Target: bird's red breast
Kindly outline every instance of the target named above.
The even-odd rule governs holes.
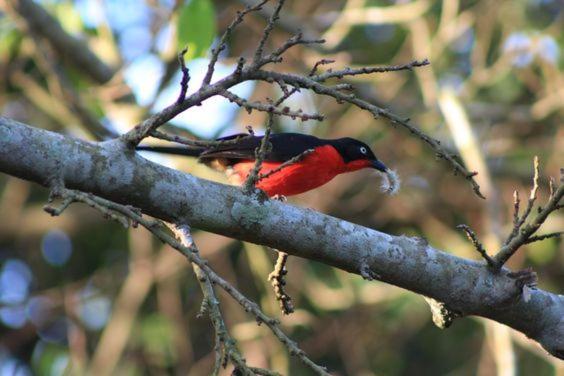
[[[314,136],[295,133],[272,133],[269,139],[270,147],[264,156],[264,160],[260,174],[266,174],[307,151],[313,150],[298,162],[287,166],[267,177],[258,181],[256,185],[270,196],[281,195],[287,196],[299,194],[316,188],[328,182],[338,175],[347,172],[355,171],[367,167],[386,172],[386,166],[378,160],[368,145],[358,140],[348,137],[336,139],[321,139]],[[138,146],[137,150],[142,150],[197,157],[199,161],[213,168],[227,173],[232,183],[240,185],[245,182],[249,173],[254,167],[255,163],[256,151],[262,144],[263,136],[237,134],[217,139],[217,144],[213,144],[188,148],[175,146]]]
[[[299,194],[305,192],[323,185],[331,180],[336,176],[342,173],[354,171],[370,166],[370,161],[364,160],[358,160],[345,163],[343,159],[336,149],[330,145],[326,145],[315,148],[313,152],[307,155],[300,161],[284,168],[268,177],[260,180],[256,186],[265,192],[270,197],[277,195],[289,196]],[[255,161],[248,160],[244,160],[233,165],[232,170],[228,173],[229,179],[233,184],[239,185],[243,184],[249,173],[254,167]],[[259,174],[265,174],[279,167],[283,163],[279,162],[264,162]]]

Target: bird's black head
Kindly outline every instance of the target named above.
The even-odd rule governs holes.
[[[347,170],[357,170],[362,168],[371,167],[383,172],[387,172],[387,167],[377,159],[373,152],[367,144],[355,139],[347,137],[329,141],[331,144],[337,150],[347,165]]]

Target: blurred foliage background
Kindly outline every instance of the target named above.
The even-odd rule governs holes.
[[[455,226],[463,222],[474,228],[492,253],[510,229],[513,189],[526,198],[531,180],[533,155],[539,155],[542,171],[541,201],[547,197],[547,177],[557,175],[564,162],[564,58],[564,6],[560,0],[454,0],[432,1],[320,0],[300,1],[288,0],[268,48],[277,47],[298,29],[327,39],[321,48],[300,47],[291,51],[277,69],[305,73],[321,58],[335,58],[334,67],[403,63],[428,57],[432,65],[417,70],[354,78],[359,95],[408,118],[461,157],[470,170],[479,170],[478,180],[488,200],[479,200],[464,179],[454,176],[448,165],[436,159],[429,147],[406,132],[353,107],[304,92],[291,98],[290,106],[328,115],[323,123],[278,120],[277,130],[312,133],[324,137],[352,136],[370,143],[379,158],[398,171],[404,183],[401,192],[392,198],[379,193],[377,177],[363,171],[339,177],[321,189],[292,198],[290,202],[389,233],[424,236],[433,245],[462,257],[477,259],[478,255]],[[0,181],[0,375],[112,374],[208,374],[213,367],[213,331],[207,317],[197,318],[202,296],[198,284],[182,257],[158,243],[145,230],[125,230],[84,206],[73,206],[60,217],[51,218],[41,209],[49,194],[42,188],[2,174]],[[5,0],[0,3],[0,113],[34,126],[94,140],[125,131],[174,100],[180,85],[176,53],[187,44],[192,91],[205,73],[207,50],[247,1],[177,0],[46,0],[35,2],[60,24],[62,33],[79,38],[81,48],[67,44],[57,50],[47,41],[59,35],[49,30],[37,33],[38,21],[13,9],[22,0]],[[290,258],[288,287],[298,311],[281,319],[285,329],[313,359],[340,375],[557,375],[564,375],[563,363],[546,355],[536,344],[506,327],[478,318],[459,319],[446,332],[435,328],[423,297],[307,260]],[[266,278],[276,257],[269,249],[198,231],[194,240],[215,269],[274,316],[282,316]],[[220,291],[226,321],[249,363],[293,375],[310,374],[269,332]],[[213,98],[173,120],[175,128],[205,138],[240,131],[250,124],[259,132],[265,114],[248,114],[221,98]],[[562,241],[553,239],[524,247],[509,263],[515,269],[532,266],[539,276],[539,286],[555,293],[564,293],[564,255]],[[235,30],[216,76],[230,72],[239,56],[250,56],[266,22],[256,13]],[[206,178],[222,181],[222,177],[191,161],[150,156],[159,162]],[[278,96],[278,88],[262,83],[238,85],[237,94],[255,100]],[[99,74],[92,74],[88,64],[74,62],[84,47],[98,57]],[[563,230],[564,217],[560,212],[545,223],[544,232]]]

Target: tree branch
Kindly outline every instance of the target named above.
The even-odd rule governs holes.
[[[173,225],[169,226],[177,237],[178,241],[169,235],[164,229],[166,225],[160,221],[144,218],[138,209],[128,205],[122,205],[91,194],[64,188],[61,182],[53,182],[49,203],[43,208],[52,215],[59,215],[73,202],[82,202],[98,210],[106,217],[117,221],[121,224],[125,223],[125,227],[141,225],[163,242],[167,244],[187,258],[193,267],[202,289],[204,300],[201,307],[200,314],[208,314],[214,327],[216,335],[216,360],[213,374],[216,375],[221,365],[225,368],[227,361],[231,361],[237,370],[244,375],[251,375],[256,374],[274,376],[280,374],[265,369],[254,367],[249,367],[236,346],[228,331],[221,312],[214,288],[214,284],[222,288],[248,312],[254,315],[258,325],[264,323],[284,345],[291,355],[297,356],[300,360],[317,374],[323,376],[329,376],[325,368],[314,363],[279,327],[279,321],[264,314],[257,304],[247,298],[232,285],[217,274],[199,255],[199,251],[193,242],[189,225]],[[52,206],[53,198],[63,198],[63,203],[57,208]]]
[[[275,104],[265,104],[257,101],[255,102],[251,102],[227,90],[225,90],[219,94],[228,99],[230,102],[235,103],[240,107],[245,109],[250,114],[254,110],[270,113],[281,116],[286,116],[292,119],[298,118],[303,121],[313,120],[322,121],[324,120],[324,116],[316,113],[310,114],[305,113],[300,109],[296,111],[291,110],[289,107],[285,107],[278,109]]]
[[[293,303],[291,298],[288,294],[285,289],[286,282],[285,277],[287,273],[286,264],[289,255],[283,252],[277,251],[278,255],[276,263],[273,272],[269,273],[268,279],[271,283],[275,293],[275,297],[279,302],[282,313],[288,315],[294,312],[294,308]]]
[[[276,248],[295,256],[316,260],[353,273],[377,275],[380,280],[432,298],[446,304],[450,309],[465,315],[478,315],[508,325],[540,343],[552,355],[564,359],[564,296],[537,289],[528,289],[525,300],[522,288],[505,268],[493,273],[480,262],[460,258],[434,248],[421,239],[390,235],[315,212],[271,200],[263,201],[253,195],[244,195],[240,189],[211,182],[147,161],[132,151],[120,139],[101,143],[90,143],[32,127],[0,117],[0,171],[50,187],[54,180],[61,180],[65,187],[93,193],[107,199],[139,208],[145,213],[172,223],[189,223],[194,227],[219,234]]]
[[[265,44],[279,16],[284,0],[278,0],[277,5],[268,20],[255,52],[252,63],[246,65],[246,60],[241,56],[234,72],[213,84],[210,83],[214,68],[226,37],[242,21],[245,14],[252,11],[261,11],[264,2],[246,8],[244,12],[239,12],[237,17],[227,29],[217,48],[213,50],[205,80],[199,90],[187,98],[181,93],[182,101],[177,101],[149,118],[121,137],[130,149],[134,149],[143,139],[156,131],[159,127],[179,114],[214,96],[222,95],[248,110],[256,109],[266,111],[270,114],[286,115],[304,120],[314,119],[321,120],[321,115],[312,115],[289,111],[288,107],[276,109],[284,101],[301,88],[312,90],[318,94],[334,98],[338,103],[347,102],[371,113],[375,118],[382,117],[389,120],[393,125],[400,125],[429,145],[439,157],[450,163],[455,173],[461,175],[470,182],[474,191],[480,198],[484,198],[474,177],[478,173],[469,171],[441,146],[440,142],[409,123],[409,119],[402,118],[385,109],[359,98],[354,94],[342,93],[343,89],[349,91],[353,88],[347,83],[331,86],[325,83],[328,79],[382,72],[410,69],[430,64],[427,60],[417,61],[402,65],[383,67],[367,67],[359,69],[348,68],[315,75],[318,66],[330,62],[323,59],[316,64],[307,77],[295,74],[283,73],[261,69],[265,65],[271,62],[281,61],[283,53],[303,39],[301,33],[287,42],[280,48],[265,57],[264,52]],[[277,83],[285,94],[271,107],[249,102],[229,92],[229,88],[246,81],[265,81],[272,84]],[[315,43],[324,41],[315,39]],[[291,91],[287,86],[293,86]]]
[[[473,177],[478,173],[469,171],[441,146],[439,141],[427,135],[422,131],[409,123],[409,119],[404,119],[394,114],[388,110],[377,106],[359,98],[353,94],[345,94],[336,89],[325,85],[313,77],[306,77],[288,73],[280,73],[271,71],[247,69],[244,73],[249,79],[260,80],[268,82],[277,81],[281,81],[298,88],[303,88],[311,90],[318,94],[335,98],[338,102],[346,102],[354,105],[369,112],[376,118],[382,117],[388,120],[395,125],[399,125],[405,128],[412,134],[419,138],[429,145],[435,152],[437,156],[449,162],[453,168],[456,174],[460,174],[471,183],[474,191],[480,198],[485,198],[481,192],[479,186]],[[347,70],[341,70],[342,74],[344,75]],[[324,77],[320,75],[317,77]]]
[[[465,232],[468,238],[472,243],[474,247],[486,261],[488,265],[492,268],[496,268],[497,264],[488,254],[482,243],[478,240],[477,236],[473,230],[469,226],[464,224],[461,224],[456,227]]]
[[[22,21],[22,26],[37,35],[40,35],[46,38],[52,46],[65,61],[69,62],[76,68],[84,72],[91,78],[98,83],[102,84],[110,80],[114,73],[113,69],[107,65],[101,60],[88,48],[85,42],[66,33],[57,20],[52,16],[40,5],[31,0],[7,0],[0,3],[0,8]]]

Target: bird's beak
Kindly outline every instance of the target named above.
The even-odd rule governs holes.
[[[380,171],[386,173],[388,169],[387,168],[383,163],[376,159],[374,160],[372,160],[372,167]]]

